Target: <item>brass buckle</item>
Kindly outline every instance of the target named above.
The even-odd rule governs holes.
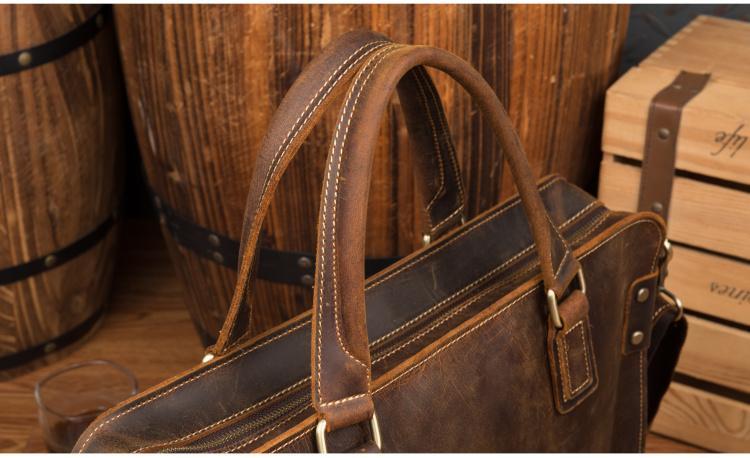
[[[668,298],[672,303],[678,310],[678,313],[674,320],[674,322],[680,321],[684,315],[684,309],[682,301],[672,292],[663,286],[659,286],[659,292]]]
[[[325,419],[320,419],[316,427],[316,440],[318,451],[319,453],[324,454],[328,453],[325,438],[327,423]],[[378,448],[382,450],[382,446],[381,435],[377,418],[375,412],[370,419],[370,424],[373,440]]]
[[[563,324],[559,312],[557,298],[553,290],[549,289],[547,292],[547,302],[549,314],[556,329],[563,329]],[[585,295],[586,293],[586,284],[582,269],[579,268],[577,275],[581,292]]]

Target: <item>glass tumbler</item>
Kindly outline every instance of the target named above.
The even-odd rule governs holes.
[[[35,396],[38,407],[38,415],[45,443],[51,452],[70,452],[81,434],[96,417],[119,402],[137,393],[137,380],[129,370],[115,363],[105,360],[91,360],[70,365],[48,375],[37,383],[35,389]]]

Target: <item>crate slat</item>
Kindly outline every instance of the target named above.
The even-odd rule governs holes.
[[[748,234],[748,222],[750,222],[750,193],[677,176],[674,181],[668,230],[670,239],[707,249],[736,256],[745,259],[750,259],[750,238]],[[641,171],[639,167],[616,161],[612,155],[605,154],[601,167],[599,189],[599,198],[610,208],[615,210],[634,211],[637,207],[637,202]]]
[[[741,330],[688,315],[688,336],[678,363],[678,371],[695,377],[704,380],[744,392],[750,391],[750,334]]]
[[[745,325],[750,325],[750,263],[742,262],[683,246],[673,245],[674,255],[669,267],[669,274],[665,282],[667,288],[678,293],[683,300],[686,308],[708,314]]]
[[[702,445],[710,449],[731,452],[747,452],[750,448],[750,406],[740,402],[674,382],[665,396],[652,426],[652,431],[690,443]]]

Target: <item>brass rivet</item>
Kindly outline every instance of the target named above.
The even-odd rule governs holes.
[[[18,58],[18,62],[21,66],[25,67],[31,64],[32,60],[32,56],[30,52],[26,51],[24,51],[19,54]]]
[[[214,355],[211,353],[206,353],[202,359],[202,363],[206,363],[209,362],[214,359]]]
[[[308,269],[312,267],[312,262],[310,258],[305,256],[300,256],[302,257],[298,258],[297,264],[300,268],[304,269]]]
[[[424,234],[422,240],[424,246],[428,245],[431,241],[431,236],[428,234]]]
[[[50,267],[54,266],[57,262],[57,259],[55,255],[47,255],[44,260],[44,264],[46,267]]]
[[[53,342],[48,342],[44,347],[44,352],[48,354],[49,353],[53,352],[57,347],[57,345]]]
[[[638,302],[645,302],[648,298],[650,294],[650,292],[648,288],[643,287],[639,289],[637,293],[636,298]]]
[[[642,343],[644,339],[644,333],[640,331],[635,331],[631,336],[630,341],[632,345],[638,345]]]
[[[98,28],[102,28],[104,24],[104,18],[100,13],[96,18],[96,25]]]
[[[213,252],[212,253],[212,259],[218,263],[223,264],[224,260],[223,256],[221,253],[215,251]]]
[[[313,277],[308,274],[304,274],[300,279],[301,284],[305,286],[313,286],[314,282]]]
[[[215,247],[217,247],[220,245],[220,241],[219,237],[215,234],[210,234],[208,237],[209,244]]]
[[[665,140],[669,138],[670,134],[670,133],[669,129],[665,128],[660,128],[657,134],[660,139]]]
[[[657,201],[652,204],[652,210],[657,213],[661,213],[663,210],[663,204]]]

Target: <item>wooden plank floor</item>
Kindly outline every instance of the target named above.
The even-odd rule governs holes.
[[[99,329],[90,337],[50,365],[22,375],[10,381],[0,382],[0,452],[40,452],[45,450],[37,420],[33,391],[34,384],[52,370],[71,363],[91,359],[109,359],[130,368],[138,379],[141,388],[146,388],[198,363],[202,356],[203,350],[183,303],[180,287],[169,259],[157,225],[146,221],[127,221],[117,263],[114,288],[110,302],[110,308]],[[651,434],[647,442],[647,450],[654,452],[694,452],[700,449]]]

